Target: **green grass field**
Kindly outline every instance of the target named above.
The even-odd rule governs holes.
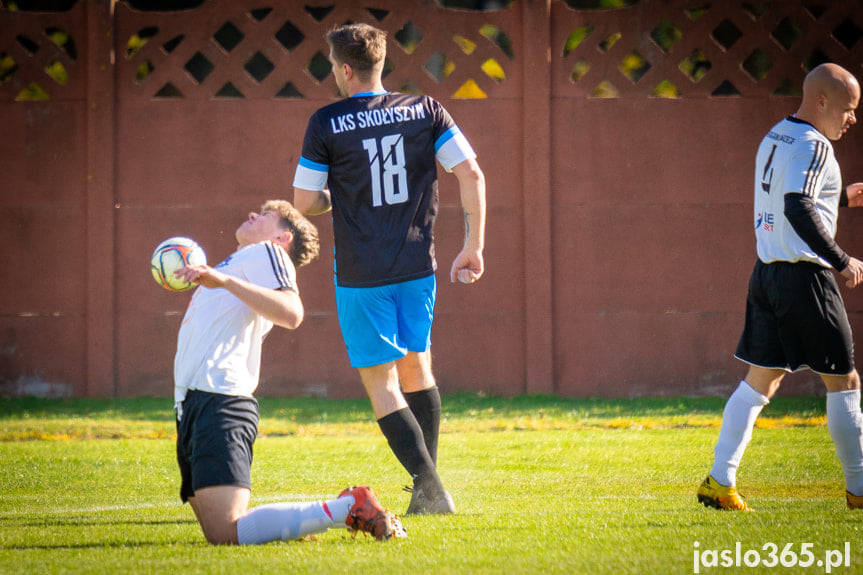
[[[456,516],[403,518],[410,538],[383,544],[362,536],[353,539],[344,530],[332,530],[314,539],[254,547],[214,548],[206,544],[189,508],[179,504],[170,400],[153,398],[111,401],[0,399],[0,572],[5,573],[470,573],[693,573],[737,573],[863,573],[863,513],[844,508],[842,473],[825,425],[823,398],[778,398],[765,410],[741,469],[739,487],[757,512],[749,514],[719,512],[698,506],[693,491],[709,469],[724,399],[574,400],[533,396],[508,399],[457,395],[444,398],[439,470],[459,509]],[[252,504],[331,497],[348,485],[368,483],[385,505],[403,513],[410,496],[400,488],[409,482],[373,421],[367,401],[262,398],[261,436],[256,444]],[[759,567],[734,566],[738,543],[742,557],[768,563]],[[723,552],[732,566],[722,567]]]

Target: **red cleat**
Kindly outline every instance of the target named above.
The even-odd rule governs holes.
[[[370,534],[380,541],[387,541],[391,539],[407,537],[407,534],[399,518],[389,510],[382,507],[378,501],[373,491],[367,485],[345,489],[339,496],[352,495],[356,501],[349,511],[345,522],[349,529],[354,532],[362,531]]]

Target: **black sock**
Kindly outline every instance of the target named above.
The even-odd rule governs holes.
[[[416,419],[410,409],[405,408],[389,414],[378,420],[379,425],[397,459],[414,479],[414,483],[432,492],[443,488],[425,444],[422,431]]]
[[[441,413],[441,399],[438,387],[434,386],[420,391],[403,394],[422,431],[426,447],[432,460],[436,466],[437,458],[439,429]]]

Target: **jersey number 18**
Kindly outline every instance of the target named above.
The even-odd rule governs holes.
[[[384,204],[392,205],[408,202],[407,172],[405,166],[405,158],[403,138],[401,134],[383,136],[379,141],[373,138],[363,140],[362,144],[368,154],[371,173],[372,195],[372,202],[374,207],[378,207]]]

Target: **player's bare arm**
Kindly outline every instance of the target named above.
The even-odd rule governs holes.
[[[295,208],[305,215],[319,215],[328,212],[332,206],[330,193],[328,189],[318,191],[306,190],[294,187],[294,195],[293,204]]]
[[[463,283],[473,283],[481,277],[484,271],[484,263],[482,255],[484,245],[486,210],[486,201],[485,176],[474,158],[462,162],[453,167],[452,171],[458,179],[462,206],[465,217],[465,240],[463,249],[454,260],[451,271],[451,282],[459,281]]]
[[[853,257],[851,257],[847,266],[839,273],[848,280],[845,283],[846,287],[850,288],[854,288],[863,283],[863,262]]]
[[[846,280],[846,286],[851,289],[863,283],[863,263],[845,253],[827,232],[815,211],[812,200],[799,193],[786,194],[785,215],[797,234],[807,243],[810,248],[829,262]],[[854,196],[855,200],[860,196],[852,190],[849,194]],[[845,193],[849,193],[849,190],[853,185],[846,188]],[[851,205],[849,196],[849,206]]]
[[[857,183],[849,184],[845,189],[845,194],[847,198],[848,207],[858,207],[863,206],[863,183]]]
[[[226,289],[242,301],[254,311],[279,326],[289,329],[296,329],[302,323],[304,316],[304,308],[298,293],[292,290],[276,290],[264,288],[237,277],[222,273],[209,266],[191,266],[183,268],[177,272],[178,276],[184,277],[185,281],[196,283],[206,288],[213,289],[221,288]]]
[[[863,283],[863,276],[860,271],[863,271],[863,266],[860,261],[852,257],[845,269],[840,272],[847,280],[846,287],[853,288]],[[847,185],[844,190],[844,194],[848,207],[859,207],[863,206],[863,181]]]

